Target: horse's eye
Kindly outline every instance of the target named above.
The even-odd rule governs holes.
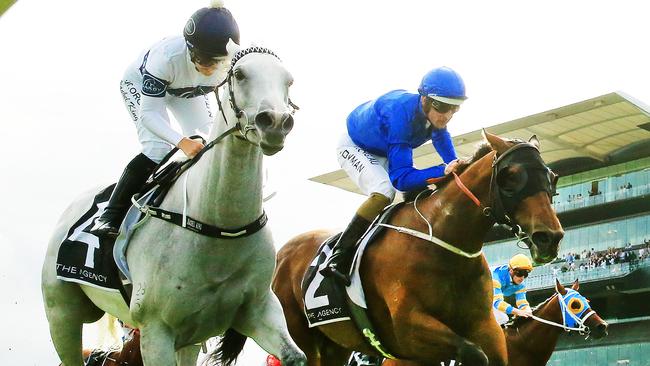
[[[288,79],[287,86],[289,87],[293,85],[294,81],[295,80],[291,79],[289,81]]]
[[[520,165],[511,165],[506,168],[501,170],[497,175],[497,183],[503,192],[507,195],[513,195],[518,192],[522,190],[526,184],[528,179],[528,175],[525,169]]]
[[[241,80],[245,79],[245,75],[241,69],[235,69],[234,72],[234,77],[239,81],[243,81]]]

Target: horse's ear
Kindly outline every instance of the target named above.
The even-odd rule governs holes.
[[[539,140],[536,135],[532,135],[529,140],[528,142],[535,146],[538,149],[540,149],[540,144]]]
[[[240,46],[231,39],[227,42],[226,49],[228,53],[228,57],[231,58],[241,49]]]
[[[566,290],[560,283],[558,279],[556,277],[556,282],[555,286],[556,292],[563,296],[565,295],[567,291]]]
[[[498,136],[490,133],[483,129],[482,130],[482,134],[484,139],[491,147],[495,151],[499,154],[501,154],[508,150],[509,146],[506,141],[505,141]]]
[[[572,285],[572,289],[577,291],[579,288],[579,282],[577,278],[576,279]]]

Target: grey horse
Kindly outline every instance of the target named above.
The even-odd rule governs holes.
[[[69,206],[60,219],[50,240],[42,272],[42,289],[53,345],[65,366],[82,366],[82,324],[96,321],[106,312],[140,328],[143,362],[150,366],[195,365],[200,343],[211,337],[222,335],[221,344],[214,358],[225,365],[232,364],[242,349],[247,336],[266,351],[279,357],[285,366],[305,366],[306,358],[290,337],[279,301],[269,288],[274,267],[275,251],[270,230],[265,226],[247,237],[217,238],[203,235],[159,219],[150,218],[135,231],[128,246],[127,259],[133,282],[133,292],[130,306],[126,306],[120,294],[57,279],[55,265],[59,246],[72,224],[88,209],[98,189],[82,195]],[[293,105],[287,95],[293,78],[273,52],[262,48],[248,48],[235,54],[226,87],[220,101],[220,112],[215,121],[209,140],[219,141],[179,178],[160,205],[162,209],[178,212],[186,211],[187,215],[208,224],[227,229],[242,228],[262,217],[262,156],[275,154],[283,148],[286,136],[293,127]]]

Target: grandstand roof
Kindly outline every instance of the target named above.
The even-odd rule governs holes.
[[[491,133],[512,138],[528,139],[534,134],[540,138],[543,158],[552,169],[564,176],[650,156],[650,107],[621,92],[615,92],[496,125],[489,128]],[[360,193],[357,187],[347,176],[343,170],[335,170],[309,179],[313,181],[338,187],[353,192]],[[471,156],[478,143],[482,141],[481,129],[452,137],[459,156]],[[422,168],[443,163],[431,144],[426,144],[413,151],[414,163]]]

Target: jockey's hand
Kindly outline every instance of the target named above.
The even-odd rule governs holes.
[[[202,150],[204,146],[200,141],[190,139],[186,137],[182,137],[184,138],[178,143],[177,147],[183,151],[188,158],[192,158],[198,154]]]
[[[532,312],[530,308],[519,309],[515,308],[512,312],[514,315],[526,318],[532,316]]]
[[[454,172],[456,172],[457,169],[459,164],[459,160],[457,159],[456,159],[447,164],[444,171],[445,176],[446,175],[448,175]]]

